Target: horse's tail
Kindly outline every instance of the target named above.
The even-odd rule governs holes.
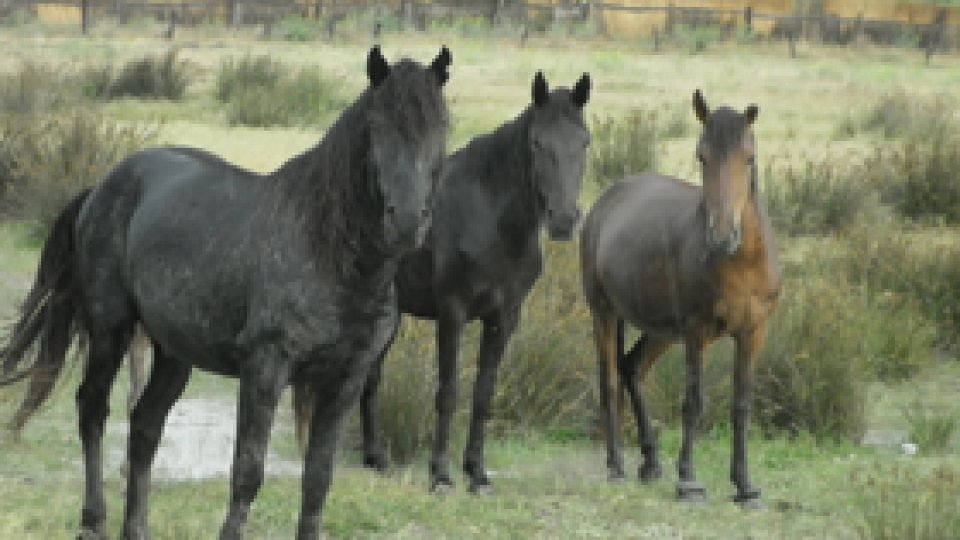
[[[314,386],[295,381],[292,385],[292,402],[295,424],[295,433],[296,439],[301,455],[305,455],[305,451],[308,441],[309,427],[311,422],[314,409],[314,404],[317,398],[314,390]]]
[[[54,222],[42,250],[35,280],[20,310],[20,316],[14,326],[6,346],[0,349],[2,368],[0,375],[0,387],[29,377],[29,387],[19,408],[8,427],[17,434],[27,420],[48,397],[64,365],[68,347],[79,328],[77,323],[78,301],[76,282],[76,250],[74,240],[74,227],[83,204],[91,192],[88,188],[71,200]],[[35,344],[39,347],[35,361],[28,367],[21,367],[25,357]]]

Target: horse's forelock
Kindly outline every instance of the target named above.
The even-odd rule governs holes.
[[[732,151],[741,146],[748,126],[745,115],[729,107],[719,107],[711,112],[704,128],[703,139],[706,144],[717,152],[719,158],[726,158]]]
[[[545,106],[539,107],[539,114],[545,114],[550,115],[555,118],[562,117],[566,118],[579,125],[586,126],[583,113],[583,108],[577,105],[574,100],[574,96],[571,89],[564,87],[560,87],[551,91],[549,100]]]
[[[409,59],[403,59],[393,65],[389,77],[378,87],[372,90],[369,114],[376,118],[378,122],[386,122],[407,142],[416,144],[428,139],[434,138],[438,131],[444,136],[449,125],[447,109],[440,82],[437,77],[429,68]]]

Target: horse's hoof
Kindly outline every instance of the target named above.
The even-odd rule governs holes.
[[[432,481],[430,492],[436,495],[444,496],[450,493],[454,490],[454,484],[452,480],[448,478],[437,478]]]
[[[737,504],[743,509],[748,510],[766,510],[767,508],[766,504],[761,499],[761,490],[758,488],[752,488],[752,487],[737,493],[733,500]]]
[[[608,474],[608,482],[612,484],[617,484],[622,483],[626,480],[625,474],[621,471],[614,470],[610,470]]]
[[[479,496],[489,496],[494,494],[494,489],[492,484],[487,480],[482,480],[484,481],[472,482],[469,487],[468,490],[471,494]]]
[[[640,467],[638,474],[641,483],[648,484],[660,479],[662,476],[662,470],[659,464],[648,465],[646,463]]]
[[[680,481],[677,485],[677,496],[680,501],[685,502],[692,502],[697,503],[704,502],[707,500],[705,487],[698,482],[694,481]]]
[[[389,463],[386,457],[381,454],[371,454],[364,457],[363,465],[367,468],[382,474],[386,472],[389,467]]]
[[[100,531],[88,528],[84,528],[76,535],[76,540],[107,540],[107,535]]]

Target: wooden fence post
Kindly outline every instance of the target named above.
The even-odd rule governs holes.
[[[88,0],[81,0],[81,31],[83,35],[87,35],[89,28],[89,4]]]

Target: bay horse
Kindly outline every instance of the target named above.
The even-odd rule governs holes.
[[[545,227],[552,240],[571,240],[581,212],[578,205],[590,137],[582,111],[589,99],[591,80],[585,73],[572,88],[551,89],[542,72],[536,73],[532,85],[532,102],[515,118],[490,133],[475,137],[448,159],[434,209],[434,217],[425,245],[403,256],[396,279],[400,312],[436,322],[439,382],[436,400],[437,420],[430,463],[430,490],[453,488],[447,452],[451,420],[457,400],[457,368],[461,335],[467,322],[478,319],[484,324],[474,389],[469,435],[463,465],[471,493],[492,489],[484,464],[484,428],[490,413],[498,366],[511,336],[518,326],[522,303],[542,271],[541,233]],[[370,372],[361,400],[365,465],[382,470],[388,465],[377,419],[376,396],[383,364],[383,354]],[[294,386],[296,414],[303,425],[311,408],[312,396]]]
[[[625,386],[636,418],[643,461],[638,471],[644,483],[661,476],[657,442],[639,384],[654,364],[673,343],[683,341],[686,352],[686,387],[682,410],[682,443],[678,462],[679,478],[677,490],[680,500],[700,500],[706,491],[697,481],[692,457],[695,435],[703,404],[701,377],[704,348],[719,337],[732,336],[736,344],[732,402],[733,448],[730,477],[736,488],[736,502],[758,506],[761,491],[750,482],[747,464],[747,427],[750,409],[752,372],[764,342],[769,318],[775,309],[781,286],[781,270],[772,227],[759,194],[753,126],[760,109],[752,104],[742,113],[724,106],[711,111],[698,89],[693,98],[694,111],[703,127],[695,152],[703,175],[702,187],[674,178],[652,174],[629,177],[610,187],[591,208],[581,233],[581,266],[584,291],[592,316],[598,359],[599,386],[606,432],[607,464],[611,480],[624,477],[617,408],[614,404],[614,392]],[[639,329],[643,334],[624,355],[625,322]]]
[[[239,379],[236,444],[230,482],[230,505],[219,535],[223,539],[242,538],[250,507],[263,481],[265,453],[276,407],[283,388],[293,379],[317,393],[304,467],[297,539],[318,537],[323,506],[332,478],[332,461],[344,412],[357,400],[368,372],[393,333],[398,317],[394,279],[400,256],[422,242],[429,224],[431,201],[440,176],[449,121],[442,89],[452,57],[445,46],[428,67],[406,58],[390,66],[376,46],[367,57],[368,88],[339,117],[316,146],[291,159],[270,175],[253,174],[199,149],[172,147],[147,149],[127,157],[94,188],[77,196],[59,216],[43,249],[37,277],[8,346],[3,349],[3,383],[30,377],[31,390],[53,384],[75,331],[87,335],[87,363],[77,399],[86,478],[81,518],[82,535],[105,536],[106,507],[103,492],[102,439],[110,389],[136,324],[141,324],[153,345],[152,374],[130,418],[124,538],[148,538],[147,509],[150,468],[168,412],[183,391],[193,367]],[[34,342],[40,354],[31,366],[18,366]]]

